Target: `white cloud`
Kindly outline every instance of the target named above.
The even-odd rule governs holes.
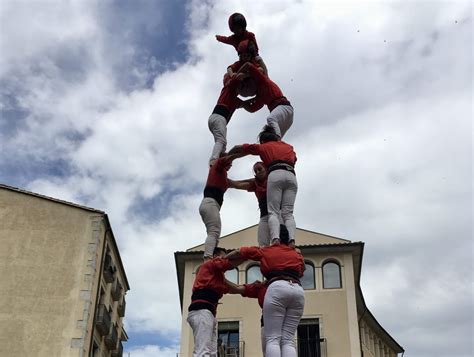
[[[152,87],[126,92],[117,83],[111,64],[114,56],[131,56],[137,49],[125,39],[121,48],[109,47],[103,42],[110,38],[93,3],[75,2],[54,6],[27,7],[10,1],[2,5],[2,41],[1,78],[29,113],[23,127],[1,144],[17,153],[22,166],[30,159],[47,162],[61,157],[72,166],[68,177],[37,176],[33,171],[27,187],[38,192],[103,209],[109,214],[132,289],[128,295],[127,318],[128,329],[174,337],[180,332],[180,312],[173,253],[203,242],[205,231],[197,211],[207,172],[206,162],[212,146],[212,137],[207,128],[207,118],[217,99],[224,69],[237,58],[233,48],[216,42],[213,35],[228,33],[227,16],[235,10],[246,14],[250,30],[255,32],[270,74],[295,106],[295,122],[286,138],[298,151],[297,173],[300,189],[295,210],[298,226],[366,243],[363,273],[363,287],[369,306],[385,327],[414,357],[432,352],[432,339],[443,340],[443,331],[432,326],[439,309],[450,312],[442,316],[446,324],[464,326],[472,317],[460,315],[456,300],[472,309],[472,293],[465,289],[466,280],[448,277],[473,274],[462,269],[472,260],[471,253],[446,246],[472,246],[472,162],[471,145],[472,47],[470,6],[465,3],[344,3],[303,1],[259,2],[249,1],[209,2],[195,1],[188,4],[190,37],[188,61],[155,77]],[[258,222],[257,200],[250,193],[229,191],[222,209],[223,235]],[[265,109],[255,114],[236,112],[228,127],[228,145],[254,141],[268,114]],[[140,201],[154,199],[159,195],[164,196],[160,212],[150,212],[146,219],[132,211]],[[250,177],[253,157],[236,161],[229,176],[239,178]],[[65,68],[58,55],[62,49],[71,54],[83,54],[71,71]],[[445,261],[453,266],[442,278],[449,283],[440,286],[437,274],[412,274],[428,265],[441,275]],[[169,351],[154,345],[133,350],[131,356],[163,355]],[[394,306],[403,306],[419,340],[412,339]],[[458,354],[470,351],[465,330],[458,338]],[[32,10],[38,15],[31,27],[16,28],[30,17]],[[413,294],[421,281],[425,291]],[[448,345],[435,347],[437,351],[448,351]],[[423,304],[422,312],[418,317],[415,311]]]
[[[179,346],[172,348],[163,348],[159,346],[153,345],[147,345],[139,348],[134,348],[129,351],[131,357],[154,357],[158,356],[163,357],[176,357],[176,350],[179,350]]]

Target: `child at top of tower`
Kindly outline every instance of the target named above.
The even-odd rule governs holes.
[[[235,13],[230,16],[228,21],[229,27],[233,35],[227,36],[216,35],[216,39],[220,42],[231,45],[237,50],[240,42],[244,40],[250,40],[254,42],[256,47],[256,52],[258,56],[258,47],[256,39],[254,33],[250,32],[246,30],[247,23],[245,17],[239,13]]]
[[[254,33],[250,32],[246,30],[247,23],[245,18],[242,14],[238,13],[233,13],[229,18],[229,27],[233,35],[227,36],[216,35],[217,41],[228,44],[232,45],[239,54],[239,60],[242,61],[241,54],[241,50],[238,49],[242,41],[248,41],[253,43],[253,58],[258,66],[262,68],[265,75],[267,75],[267,69],[265,64],[259,54],[259,50],[257,42]],[[244,63],[250,60],[247,60],[242,63]]]

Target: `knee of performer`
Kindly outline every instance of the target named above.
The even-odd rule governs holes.
[[[265,340],[266,344],[266,346],[272,345],[276,345],[280,346],[281,342],[281,336],[266,336]]]
[[[293,216],[293,210],[291,209],[282,209],[281,214],[281,218],[282,216],[283,221],[285,221],[289,219]]]

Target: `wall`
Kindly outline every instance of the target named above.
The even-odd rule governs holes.
[[[86,331],[91,319],[90,303],[93,295],[94,278],[93,258],[100,244],[94,245],[95,240],[100,239],[98,224],[103,220],[101,214],[58,203],[48,200],[0,188],[0,355],[7,357],[35,356],[54,357],[81,356],[82,348],[71,348],[71,345],[85,344],[87,337]]]

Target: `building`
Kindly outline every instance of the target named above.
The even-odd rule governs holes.
[[[128,339],[123,327],[123,319],[125,312],[125,293],[130,289],[114,236],[107,216],[104,212],[4,185],[0,186],[0,356],[5,357],[37,356],[42,357],[122,357],[122,342]]]
[[[306,271],[301,283],[305,289],[305,310],[297,332],[298,357],[394,357],[405,351],[377,321],[366,306],[360,286],[360,280],[364,242],[354,242],[297,228],[296,240],[306,262]],[[251,357],[262,356],[260,340],[260,322],[261,310],[256,300],[234,295],[224,295],[218,308],[218,335],[226,346],[226,356]],[[175,252],[175,259],[182,312],[182,324],[180,356],[192,356],[193,340],[192,330],[186,321],[193,283],[196,271],[202,263],[203,244],[183,252]],[[256,244],[257,226],[253,226],[220,238],[219,246],[229,249],[233,249]],[[228,279],[240,284],[262,279],[258,264],[249,261],[244,263],[234,270],[226,273]]]

